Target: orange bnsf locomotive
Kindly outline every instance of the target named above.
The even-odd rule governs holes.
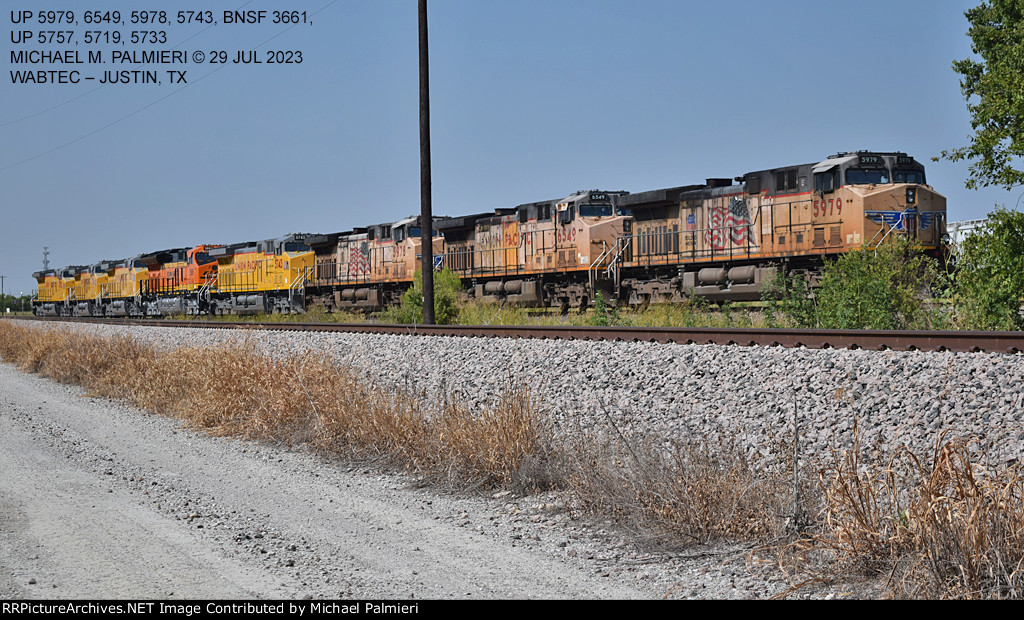
[[[924,166],[903,152],[859,152],[838,154],[820,162],[755,171],[732,179],[707,179],[705,183],[635,193],[593,190],[473,215],[434,218],[431,243],[436,267],[449,269],[461,278],[470,296],[538,307],[586,308],[600,292],[606,299],[631,304],[679,301],[694,295],[714,300],[758,300],[764,284],[780,271],[804,275],[812,282],[825,259],[856,248],[877,246],[893,236],[909,238],[924,252],[940,252],[947,218],[945,200],[926,183]],[[330,234],[296,234],[266,241],[229,245],[205,245],[145,254],[132,259],[35,273],[40,288],[34,306],[39,315],[142,316],[276,312],[299,313],[314,304],[331,309],[377,310],[397,302],[421,264],[422,242],[419,216]]]

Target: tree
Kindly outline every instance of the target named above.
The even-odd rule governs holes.
[[[458,316],[458,295],[462,288],[461,282],[458,276],[446,268],[445,270],[434,274],[434,297],[435,323],[441,325],[453,323]],[[382,313],[380,320],[403,324],[423,324],[423,294],[422,271],[416,270],[413,285],[403,294],[400,306],[392,308]]]
[[[19,297],[11,295],[5,295],[0,298],[0,315],[4,314],[9,308],[13,314],[13,312],[27,311],[32,309],[31,298],[29,295],[23,295]]]
[[[784,327],[811,328],[816,326],[815,309],[814,301],[810,295],[806,279],[800,274],[788,274],[783,270],[779,270],[773,277],[766,282],[762,291],[763,311],[766,325],[773,328]]]
[[[972,51],[980,57],[980,61],[969,59],[953,62],[953,69],[962,76],[961,87],[971,114],[974,133],[969,145],[942,152],[942,157],[953,161],[968,160],[972,162],[966,186],[971,189],[992,185],[1003,186],[1008,190],[1024,182],[1024,172],[1014,168],[1024,154],[1024,0],[990,0],[964,13],[971,26],[968,33],[972,40]]]
[[[1024,330],[1024,319],[1020,314],[1021,302],[1024,297],[1024,214],[1000,208],[989,214],[987,223],[978,231],[966,237],[958,249],[957,257],[956,293],[954,299],[958,322],[965,329]]]

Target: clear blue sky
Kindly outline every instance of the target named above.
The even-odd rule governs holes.
[[[651,0],[430,0],[433,203],[436,214],[460,215],[562,196],[583,188],[646,190],[815,160],[846,150],[904,150],[926,163],[929,183],[948,198],[949,218],[982,218],[996,203],[1013,207],[1021,190],[964,190],[967,165],[930,162],[941,150],[965,144],[972,128],[951,62],[971,55],[964,12],[978,0],[821,2],[798,0],[776,2]],[[132,8],[166,9],[173,20],[179,10],[210,6],[219,20],[224,9],[306,10],[313,23],[289,29],[279,25],[167,26],[168,43],[137,49],[226,50],[233,59],[236,50],[302,50],[302,65],[227,65],[193,64],[159,67],[163,85],[12,85],[10,70],[69,68],[10,66],[10,49],[63,49],[67,46],[12,44],[10,29],[43,29],[38,23],[11,25],[11,10],[35,9],[35,0],[3,0],[0,97],[0,183],[4,208],[0,225],[0,270],[8,292],[30,291],[47,245],[52,267],[125,257],[162,248],[269,238],[292,232],[334,232],[419,212],[417,34],[415,0],[229,0],[198,2],[105,0],[44,3],[54,10],[119,9],[126,20]],[[188,87],[172,86],[163,75],[166,69],[187,70]],[[125,65],[77,69],[99,76],[104,69],[150,68]],[[77,31],[107,28],[80,24]],[[115,27],[128,37],[133,26]]]

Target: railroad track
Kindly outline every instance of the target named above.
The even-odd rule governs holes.
[[[803,347],[817,349],[913,350],[930,351],[1016,353],[1024,351],[1024,332],[936,331],[882,331],[799,329],[595,327],[577,326],[498,326],[400,325],[367,323],[357,324],[276,322],[265,323],[187,320],[79,318],[38,318],[29,320],[74,322],[147,326],[222,329],[256,329],[286,331],[309,331],[469,337],[645,342],[753,346]]]

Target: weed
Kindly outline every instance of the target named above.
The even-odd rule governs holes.
[[[1024,592],[1024,479],[1019,462],[997,463],[971,439],[938,437],[933,453],[925,459],[902,447],[884,464],[864,463],[859,443],[843,453],[835,452],[832,463],[822,470],[821,483],[825,506],[820,532],[794,544],[803,550],[824,553],[820,566],[826,566],[827,579],[846,572],[887,576],[891,596],[914,598],[1020,598]]]

